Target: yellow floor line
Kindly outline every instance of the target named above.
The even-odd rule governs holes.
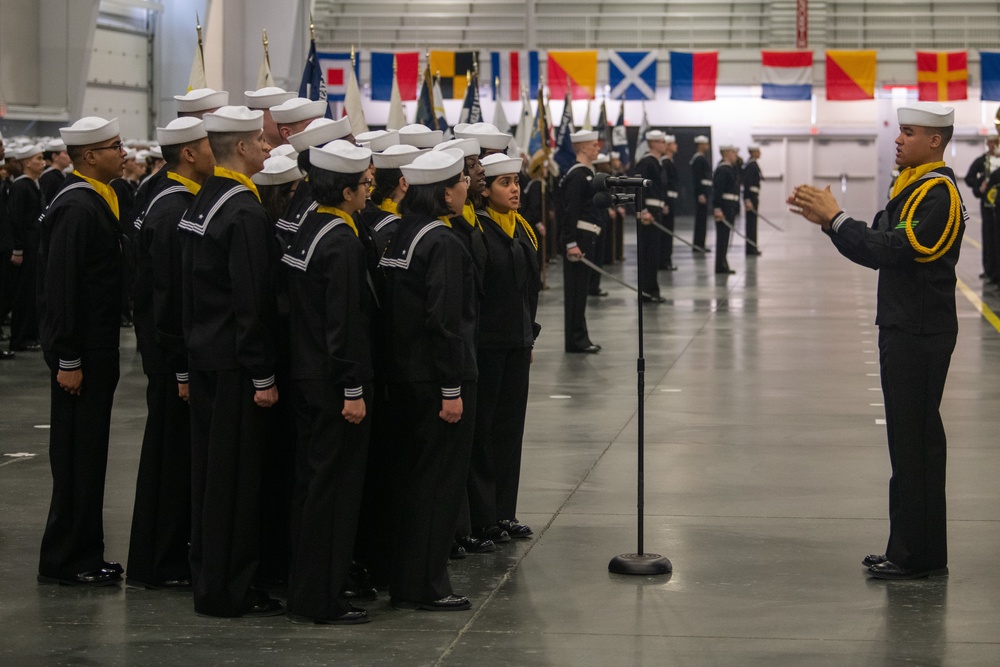
[[[957,279],[957,285],[968,300],[997,331],[1000,332],[1000,319],[982,300],[973,290],[960,279]]]

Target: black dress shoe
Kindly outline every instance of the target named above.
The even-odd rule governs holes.
[[[324,618],[304,616],[291,613],[287,614],[288,618],[292,623],[299,624],[328,625],[350,625],[367,623],[371,621],[366,610],[360,609],[352,606],[351,610],[335,618]]]
[[[378,592],[374,587],[366,586],[364,587],[353,584],[341,591],[341,596],[346,599],[353,599],[376,600],[378,597]]]
[[[671,264],[673,263],[668,263],[660,266],[659,269],[661,270],[674,271],[678,270],[678,266]]]
[[[667,300],[663,297],[658,295],[654,296],[642,295],[642,301],[646,303],[662,303]]]
[[[496,545],[492,540],[486,539],[479,539],[471,535],[468,535],[456,538],[456,542],[468,553],[488,553],[496,550]]]
[[[267,617],[280,615],[286,612],[284,607],[280,601],[271,597],[261,592],[254,603],[245,611],[239,616],[244,617]]]
[[[754,249],[748,249],[750,250],[746,250],[745,255],[748,256],[761,256],[762,252],[760,250]]]
[[[731,269],[719,269],[717,268],[714,272],[718,275],[731,275],[736,273],[736,271]]]
[[[451,595],[434,601],[424,602],[417,602],[400,600],[393,598],[390,603],[393,608],[401,610],[453,611],[467,610],[471,608],[471,603],[469,599],[463,596],[455,595]]]
[[[12,352],[8,350],[0,350],[0,360],[14,359],[16,355]]]
[[[192,585],[190,578],[183,578],[154,582],[144,582],[129,576],[126,581],[127,586],[134,588],[139,588],[151,590],[187,590],[191,589]]]
[[[527,538],[534,534],[531,528],[518,522],[517,519],[503,519],[498,522],[498,526],[508,533],[513,538]]]
[[[908,580],[926,578],[932,576],[938,576],[947,575],[948,571],[947,567],[941,568],[917,569],[908,569],[902,568],[888,560],[868,567],[868,573],[872,578],[891,580]]]
[[[483,527],[474,531],[474,537],[481,540],[491,541],[497,544],[511,541],[510,540],[510,535],[503,529],[496,525]]]
[[[40,583],[46,583],[59,584],[73,586],[95,586],[93,587],[113,585],[121,581],[121,577],[120,573],[102,568],[65,576],[58,575],[50,576],[39,573],[36,580]]]
[[[124,568],[120,563],[112,561],[104,561],[104,569],[122,574],[124,574]]]
[[[600,346],[592,344],[592,345],[583,348],[577,349],[567,349],[566,352],[568,353],[591,354],[596,354],[602,349]]]
[[[863,558],[862,563],[863,567],[869,567],[883,563],[887,561],[887,557],[883,554],[869,554]]]
[[[598,291],[593,291],[589,292],[590,297],[591,296],[595,296],[600,297],[608,296],[609,292],[605,290],[596,290]]]
[[[458,542],[453,542],[450,553],[450,558],[455,560],[459,559],[463,559],[467,557],[467,553],[464,547],[458,544]]]

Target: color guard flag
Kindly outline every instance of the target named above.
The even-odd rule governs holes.
[[[873,99],[875,85],[877,62],[877,54],[876,50],[852,51],[826,50],[826,99],[839,101]]]
[[[625,114],[624,101],[622,101],[617,121],[612,130],[612,146],[614,151],[618,152],[623,167],[627,168],[631,162],[626,128],[625,123]]]
[[[466,123],[471,124],[483,121],[479,97],[478,75],[474,72],[472,77],[468,82],[466,89],[462,107],[460,111],[459,123]]]
[[[718,70],[718,52],[705,52],[695,53],[670,51],[671,82],[671,100],[706,101],[715,99],[715,92]]]
[[[810,100],[812,93],[812,75],[813,55],[812,51],[762,51],[762,98],[780,100]]]
[[[345,101],[349,79],[348,73],[351,67],[351,54],[335,52],[318,52],[317,57],[326,82],[327,99],[331,101]],[[358,79],[358,65],[355,63],[355,78]]]
[[[311,40],[309,52],[297,96],[315,101],[322,101],[327,102],[325,117],[332,119],[332,114],[330,109],[324,77],[318,59],[315,42]]]
[[[984,101],[1000,101],[1000,52],[996,52],[980,51],[981,73],[981,99]]]
[[[491,75],[494,82],[499,78],[499,86],[494,86],[494,100],[519,100],[521,88],[526,85],[530,99],[536,97],[539,84],[539,55],[537,49],[529,51],[497,51],[491,52]]]
[[[614,99],[639,100],[650,100],[655,98],[657,66],[657,51],[616,51],[610,50],[608,56],[609,84],[611,88],[609,96]]]
[[[967,99],[968,68],[967,63],[967,52],[925,52],[917,51],[917,64],[918,98],[921,101],[938,101],[963,100]]]
[[[597,51],[548,51],[547,80],[550,98],[564,96],[568,93],[581,99],[591,99],[595,95],[597,76]]]
[[[347,73],[348,78],[344,101],[344,114],[349,118],[352,130],[352,134],[356,136],[369,131],[369,129],[365,118],[360,90],[355,70],[348,68]]]
[[[372,100],[381,101],[390,101],[394,77],[398,86],[401,100],[407,101],[416,99],[419,76],[419,52],[398,53],[384,52],[371,52],[371,72]],[[396,65],[396,77],[393,76],[393,66],[394,58]]]
[[[431,73],[439,78],[442,92],[446,99],[462,99],[466,89],[469,74],[475,69],[475,53],[471,51],[458,52],[448,51],[430,51],[429,62]]]
[[[564,109],[556,140],[556,152],[554,158],[559,167],[561,173],[565,173],[576,161],[576,155],[573,146],[571,136],[575,129],[573,118],[572,101],[571,93],[567,90],[564,105]]]

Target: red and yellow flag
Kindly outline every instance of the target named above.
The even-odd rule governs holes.
[[[597,50],[588,51],[548,51],[547,80],[550,98],[564,97],[567,91],[571,89],[574,99],[591,99],[595,95],[597,79]]]
[[[876,78],[877,54],[876,50],[850,51],[826,50],[826,96],[828,100],[856,100],[873,99]]]
[[[917,62],[918,97],[920,101],[936,101],[963,100],[967,99],[968,70],[967,63],[967,52],[923,52],[916,52]]]

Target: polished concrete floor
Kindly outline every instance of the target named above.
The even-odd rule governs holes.
[[[35,583],[37,552],[50,490],[46,450],[48,414],[47,376],[38,354],[0,363],[0,629],[0,665],[56,665],[705,665],[1000,665],[1000,443],[999,333],[976,309],[977,298],[1000,311],[1000,293],[979,284],[979,223],[970,224],[959,273],[968,290],[957,297],[961,329],[942,406],[949,444],[950,577],[912,582],[867,580],[858,560],[885,547],[888,467],[873,321],[875,273],[846,262],[814,226],[776,215],[785,232],[761,225],[762,258],[745,260],[735,243],[729,260],[738,273],[728,278],[712,275],[712,256],[698,258],[678,243],[675,273],[659,273],[667,304],[645,307],[645,550],[666,555],[675,567],[672,576],[634,577],[608,574],[609,559],[637,548],[637,308],[632,293],[606,281],[609,297],[592,298],[587,310],[592,339],[605,347],[599,356],[563,354],[560,267],[552,265],[538,316],[544,328],[535,351],[518,518],[535,528],[535,537],[451,565],[455,588],[475,601],[471,613],[394,612],[385,596],[368,606],[374,622],[356,627],[302,627],[281,617],[255,620],[204,619],[194,615],[189,595],[112,587],[90,591]],[[108,558],[125,559],[144,409],[144,383],[130,330],[123,332],[123,372],[115,408],[105,510]],[[610,268],[635,283],[634,262]]]

